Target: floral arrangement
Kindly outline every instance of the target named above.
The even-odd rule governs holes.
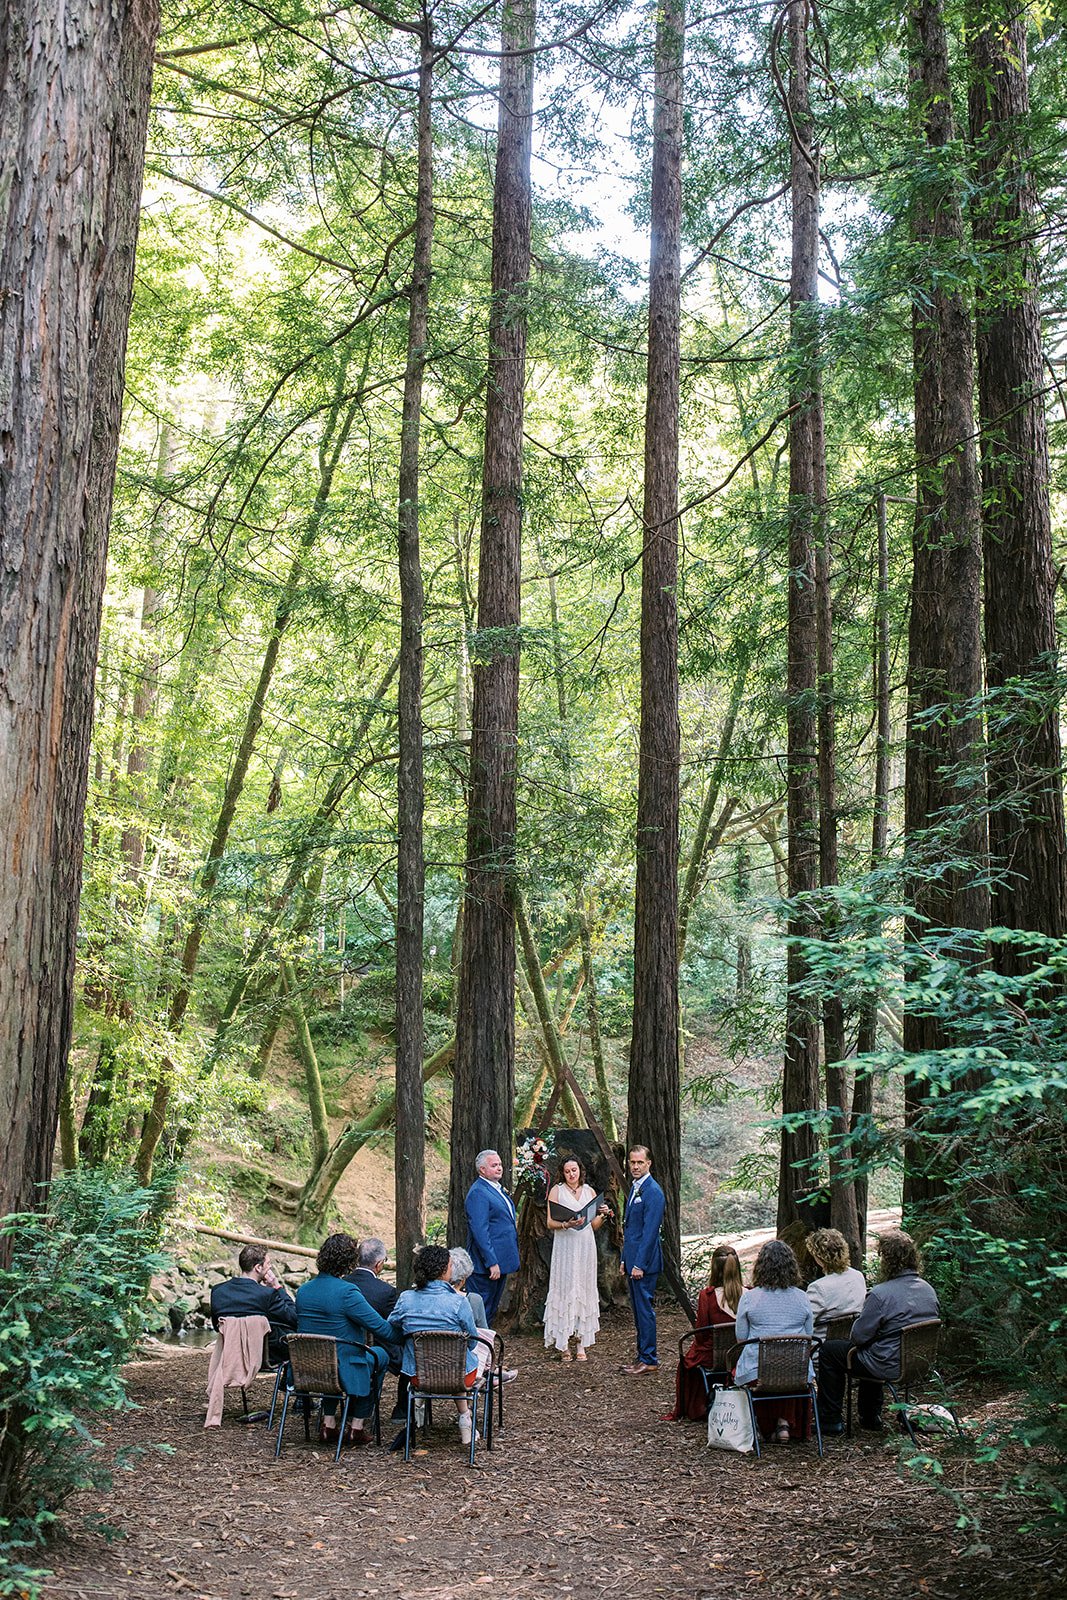
[[[538,1198],[544,1198],[548,1188],[551,1161],[555,1155],[555,1141],[552,1135],[529,1135],[517,1145],[515,1156],[515,1185],[533,1193]]]

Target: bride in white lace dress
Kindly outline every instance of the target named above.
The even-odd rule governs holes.
[[[591,1223],[585,1220],[564,1221],[553,1219],[551,1208],[554,1202],[576,1213],[596,1198],[595,1192],[585,1181],[585,1174],[578,1159],[570,1155],[563,1160],[560,1181],[548,1192],[547,1225],[553,1236],[549,1286],[544,1315],[545,1347],[558,1349],[562,1362],[571,1362],[570,1342],[573,1337],[577,1340],[576,1361],[586,1361],[586,1348],[593,1343],[599,1327],[599,1296],[597,1282],[597,1250],[594,1234],[610,1211],[603,1205]]]

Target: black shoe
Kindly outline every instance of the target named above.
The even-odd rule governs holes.
[[[820,1424],[821,1432],[824,1437],[831,1437],[843,1435],[845,1431],[845,1425],[842,1420],[832,1421],[822,1421],[820,1418]]]
[[[859,1416],[859,1426],[861,1430],[871,1432],[881,1433],[884,1427],[881,1415],[867,1418]]]
[[[393,1440],[388,1447],[389,1453],[395,1453],[403,1451],[406,1447],[407,1438],[406,1429],[400,1431]]]

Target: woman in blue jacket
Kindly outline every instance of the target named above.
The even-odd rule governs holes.
[[[342,1281],[358,1262],[358,1243],[346,1234],[334,1234],[325,1240],[317,1255],[318,1276],[305,1282],[296,1292],[297,1333],[323,1335],[336,1338],[339,1374],[343,1390],[354,1398],[348,1414],[356,1420],[349,1425],[349,1443],[364,1444],[369,1440],[362,1421],[373,1414],[385,1371],[399,1344],[392,1325],[380,1316],[353,1284]],[[324,1407],[320,1436],[324,1442],[336,1442],[337,1412]]]
[[[394,1328],[405,1335],[421,1332],[447,1331],[467,1334],[466,1369],[466,1385],[471,1388],[477,1381],[477,1329],[470,1304],[465,1295],[457,1294],[451,1286],[452,1264],[450,1252],[442,1246],[425,1245],[416,1253],[412,1267],[415,1288],[401,1293],[389,1317]],[[466,1398],[456,1398],[461,1443],[470,1445],[472,1424]],[[409,1336],[405,1340],[401,1371],[415,1378],[414,1347]]]

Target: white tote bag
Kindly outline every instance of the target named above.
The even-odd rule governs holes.
[[[748,1399],[740,1388],[715,1386],[713,1399],[708,1414],[708,1445],[712,1448],[743,1453],[753,1450],[753,1432],[751,1412]]]

